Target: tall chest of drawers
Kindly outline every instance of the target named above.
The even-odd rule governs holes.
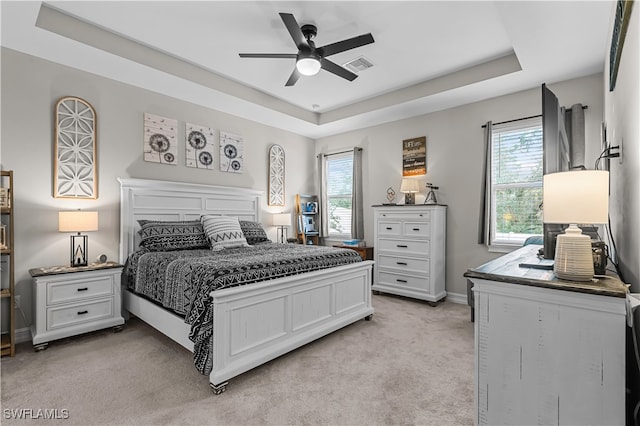
[[[446,297],[445,285],[446,255],[446,205],[399,205],[397,206],[374,206],[375,269],[373,290],[385,293],[390,293],[424,300],[435,303]]]

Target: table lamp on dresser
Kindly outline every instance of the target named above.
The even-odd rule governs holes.
[[[577,224],[603,224],[608,222],[609,176],[608,171],[592,170],[578,170],[548,174],[543,176],[543,222],[553,224],[570,224],[565,232],[557,236],[556,248],[554,262],[554,273],[558,278],[573,281],[591,281],[594,274],[594,268],[591,239],[588,235],[583,234]]]

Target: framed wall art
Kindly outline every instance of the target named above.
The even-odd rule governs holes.
[[[609,91],[613,91],[615,88],[619,66],[621,56],[625,37],[629,23],[631,12],[634,2],[633,0],[618,0],[617,2],[609,56]]]
[[[185,128],[185,136],[186,144],[185,149],[186,167],[214,170],[214,130],[211,128],[190,123],[186,123]]]
[[[273,206],[285,206],[285,153],[283,148],[279,145],[272,145],[269,151],[269,194],[268,205]]]
[[[426,137],[423,136],[406,140],[403,141],[403,177],[411,176],[424,175],[427,173],[426,164]]]
[[[243,140],[241,136],[221,131],[220,134],[220,170],[224,172],[235,173],[243,173]]]
[[[144,161],[170,165],[177,165],[177,120],[164,117],[148,113],[144,113],[144,145],[143,149],[144,153]]]
[[[97,189],[97,166],[96,113],[93,107],[83,99],[76,97],[63,97],[55,105],[55,130],[53,194],[54,198],[75,198],[94,199],[98,198]]]

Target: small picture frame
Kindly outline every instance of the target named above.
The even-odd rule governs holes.
[[[9,188],[1,187],[0,190],[0,207],[5,208],[9,208],[10,206]]]
[[[311,213],[317,213],[318,211],[318,203],[316,202],[307,202],[306,205],[306,212]]]

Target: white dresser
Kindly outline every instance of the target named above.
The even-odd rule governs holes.
[[[525,247],[467,272],[465,276],[472,280],[475,300],[475,423],[479,425],[625,425],[625,315],[626,287],[616,278],[604,277],[593,283],[577,283],[557,280],[551,271],[520,267],[519,263],[535,263],[539,245]]]
[[[432,303],[438,302],[446,296],[445,286],[446,254],[446,205],[397,205],[395,206],[374,206],[375,269],[373,290],[426,300]]]
[[[65,267],[36,268],[29,271],[33,278],[34,310],[34,321],[31,328],[33,344],[36,350],[45,349],[50,341],[114,326],[114,331],[119,331],[124,323],[121,313],[121,298],[120,277],[123,266],[113,262],[102,264],[95,264],[84,267]]]

